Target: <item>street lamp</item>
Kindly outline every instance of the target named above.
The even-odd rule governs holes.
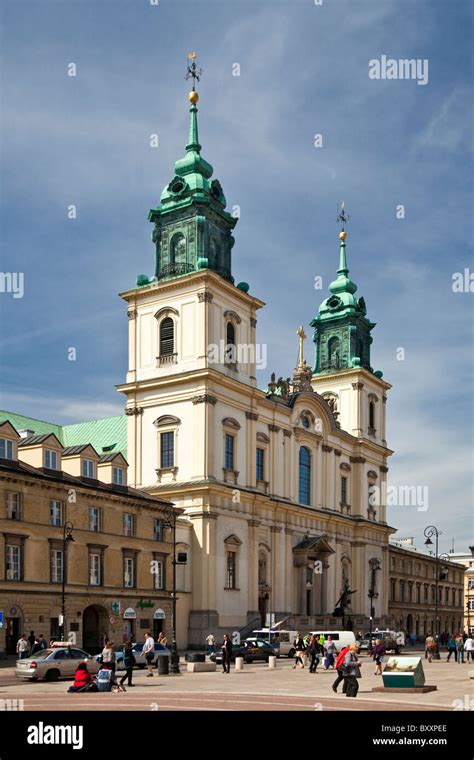
[[[63,533],[63,555],[62,578],[62,597],[61,608],[60,635],[60,641],[64,641],[65,621],[65,584],[67,564],[67,548],[68,544],[75,541],[72,535],[73,525],[69,520],[64,524]]]
[[[375,610],[373,605],[374,599],[378,598],[379,594],[376,591],[376,572],[381,570],[380,564],[380,560],[377,558],[372,558],[369,562],[371,573],[371,580],[370,587],[368,592],[368,596],[370,600],[370,608],[369,623],[370,621],[369,650],[373,649],[372,648],[372,623],[375,616]]]
[[[171,528],[173,537],[172,541],[173,545],[173,562],[172,560],[173,570],[172,609],[172,639],[170,661],[170,672],[174,674],[180,674],[179,657],[176,640],[176,606],[177,602],[176,595],[176,567],[177,563],[176,556],[176,512],[173,506],[168,506],[164,508],[165,515],[165,519],[164,523],[165,527]]]
[[[425,542],[425,546],[432,546],[433,544],[430,537],[435,536],[435,553],[436,563],[435,592],[435,640],[436,648],[432,658],[436,659],[440,659],[439,646],[439,620],[438,615],[439,593],[438,586],[440,578],[440,561],[449,561],[450,559],[447,554],[438,555],[438,544],[439,536],[442,535],[442,531],[440,531],[434,526],[429,526],[424,530],[424,534],[427,539]]]

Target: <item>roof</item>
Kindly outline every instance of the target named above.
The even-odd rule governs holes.
[[[30,446],[38,445],[48,440],[52,435],[57,438],[56,434],[49,432],[51,433],[47,433],[40,435],[32,435],[25,438],[19,439],[18,444],[19,447]],[[59,439],[58,441],[60,444],[61,442]]]
[[[87,443],[82,445],[65,447],[63,450],[62,455],[64,457],[71,456],[79,454],[91,446]]]
[[[0,423],[8,420],[18,432],[24,429],[33,431],[35,437],[40,436],[54,434],[63,446],[67,448],[89,444],[100,454],[104,451],[108,453],[116,453],[121,452],[126,459],[127,453],[127,421],[125,415],[87,421],[63,426],[10,412],[0,409]],[[24,445],[24,441],[31,441],[31,435],[29,439],[22,439],[20,445]]]

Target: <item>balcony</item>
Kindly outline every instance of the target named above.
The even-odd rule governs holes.
[[[161,267],[159,274],[159,279],[167,277],[178,276],[187,274],[194,271],[194,267],[190,264],[182,263],[173,263]]]
[[[157,366],[161,367],[167,365],[177,363],[177,353],[172,353],[174,354],[167,354],[156,357],[157,362]]]

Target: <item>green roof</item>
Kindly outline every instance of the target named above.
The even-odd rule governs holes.
[[[24,429],[31,430],[36,435],[54,433],[65,447],[77,446],[90,443],[100,455],[106,446],[107,453],[114,453],[121,452],[126,459],[127,455],[127,423],[125,415],[61,426],[55,424],[6,411],[0,410],[0,423],[8,420],[18,432]]]

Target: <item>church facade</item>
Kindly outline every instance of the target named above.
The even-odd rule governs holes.
[[[121,294],[127,305],[129,332],[129,361],[126,381],[117,388],[126,396],[129,484],[180,507],[180,540],[188,552],[191,602],[177,612],[188,617],[188,646],[202,646],[206,635],[254,628],[271,619],[293,629],[369,628],[369,616],[379,628],[388,624],[389,536],[395,531],[387,524],[384,497],[390,451],[386,443],[385,414],[389,384],[370,366],[371,329],[364,300],[355,296],[357,287],[348,275],[344,221],[339,236],[339,266],[328,296],[311,322],[316,359],[311,367],[304,358],[304,330],[299,328],[299,363],[290,379],[271,377],[267,390],[257,387],[256,360],[259,351],[257,320],[264,303],[243,283],[235,284],[232,272],[233,230],[238,220],[226,211],[226,198],[210,164],[202,157],[197,124],[197,92],[190,92],[190,126],[186,155],[175,163],[174,175],[161,194],[160,204],[149,213],[156,253],[154,278],[139,274],[136,287]]]

